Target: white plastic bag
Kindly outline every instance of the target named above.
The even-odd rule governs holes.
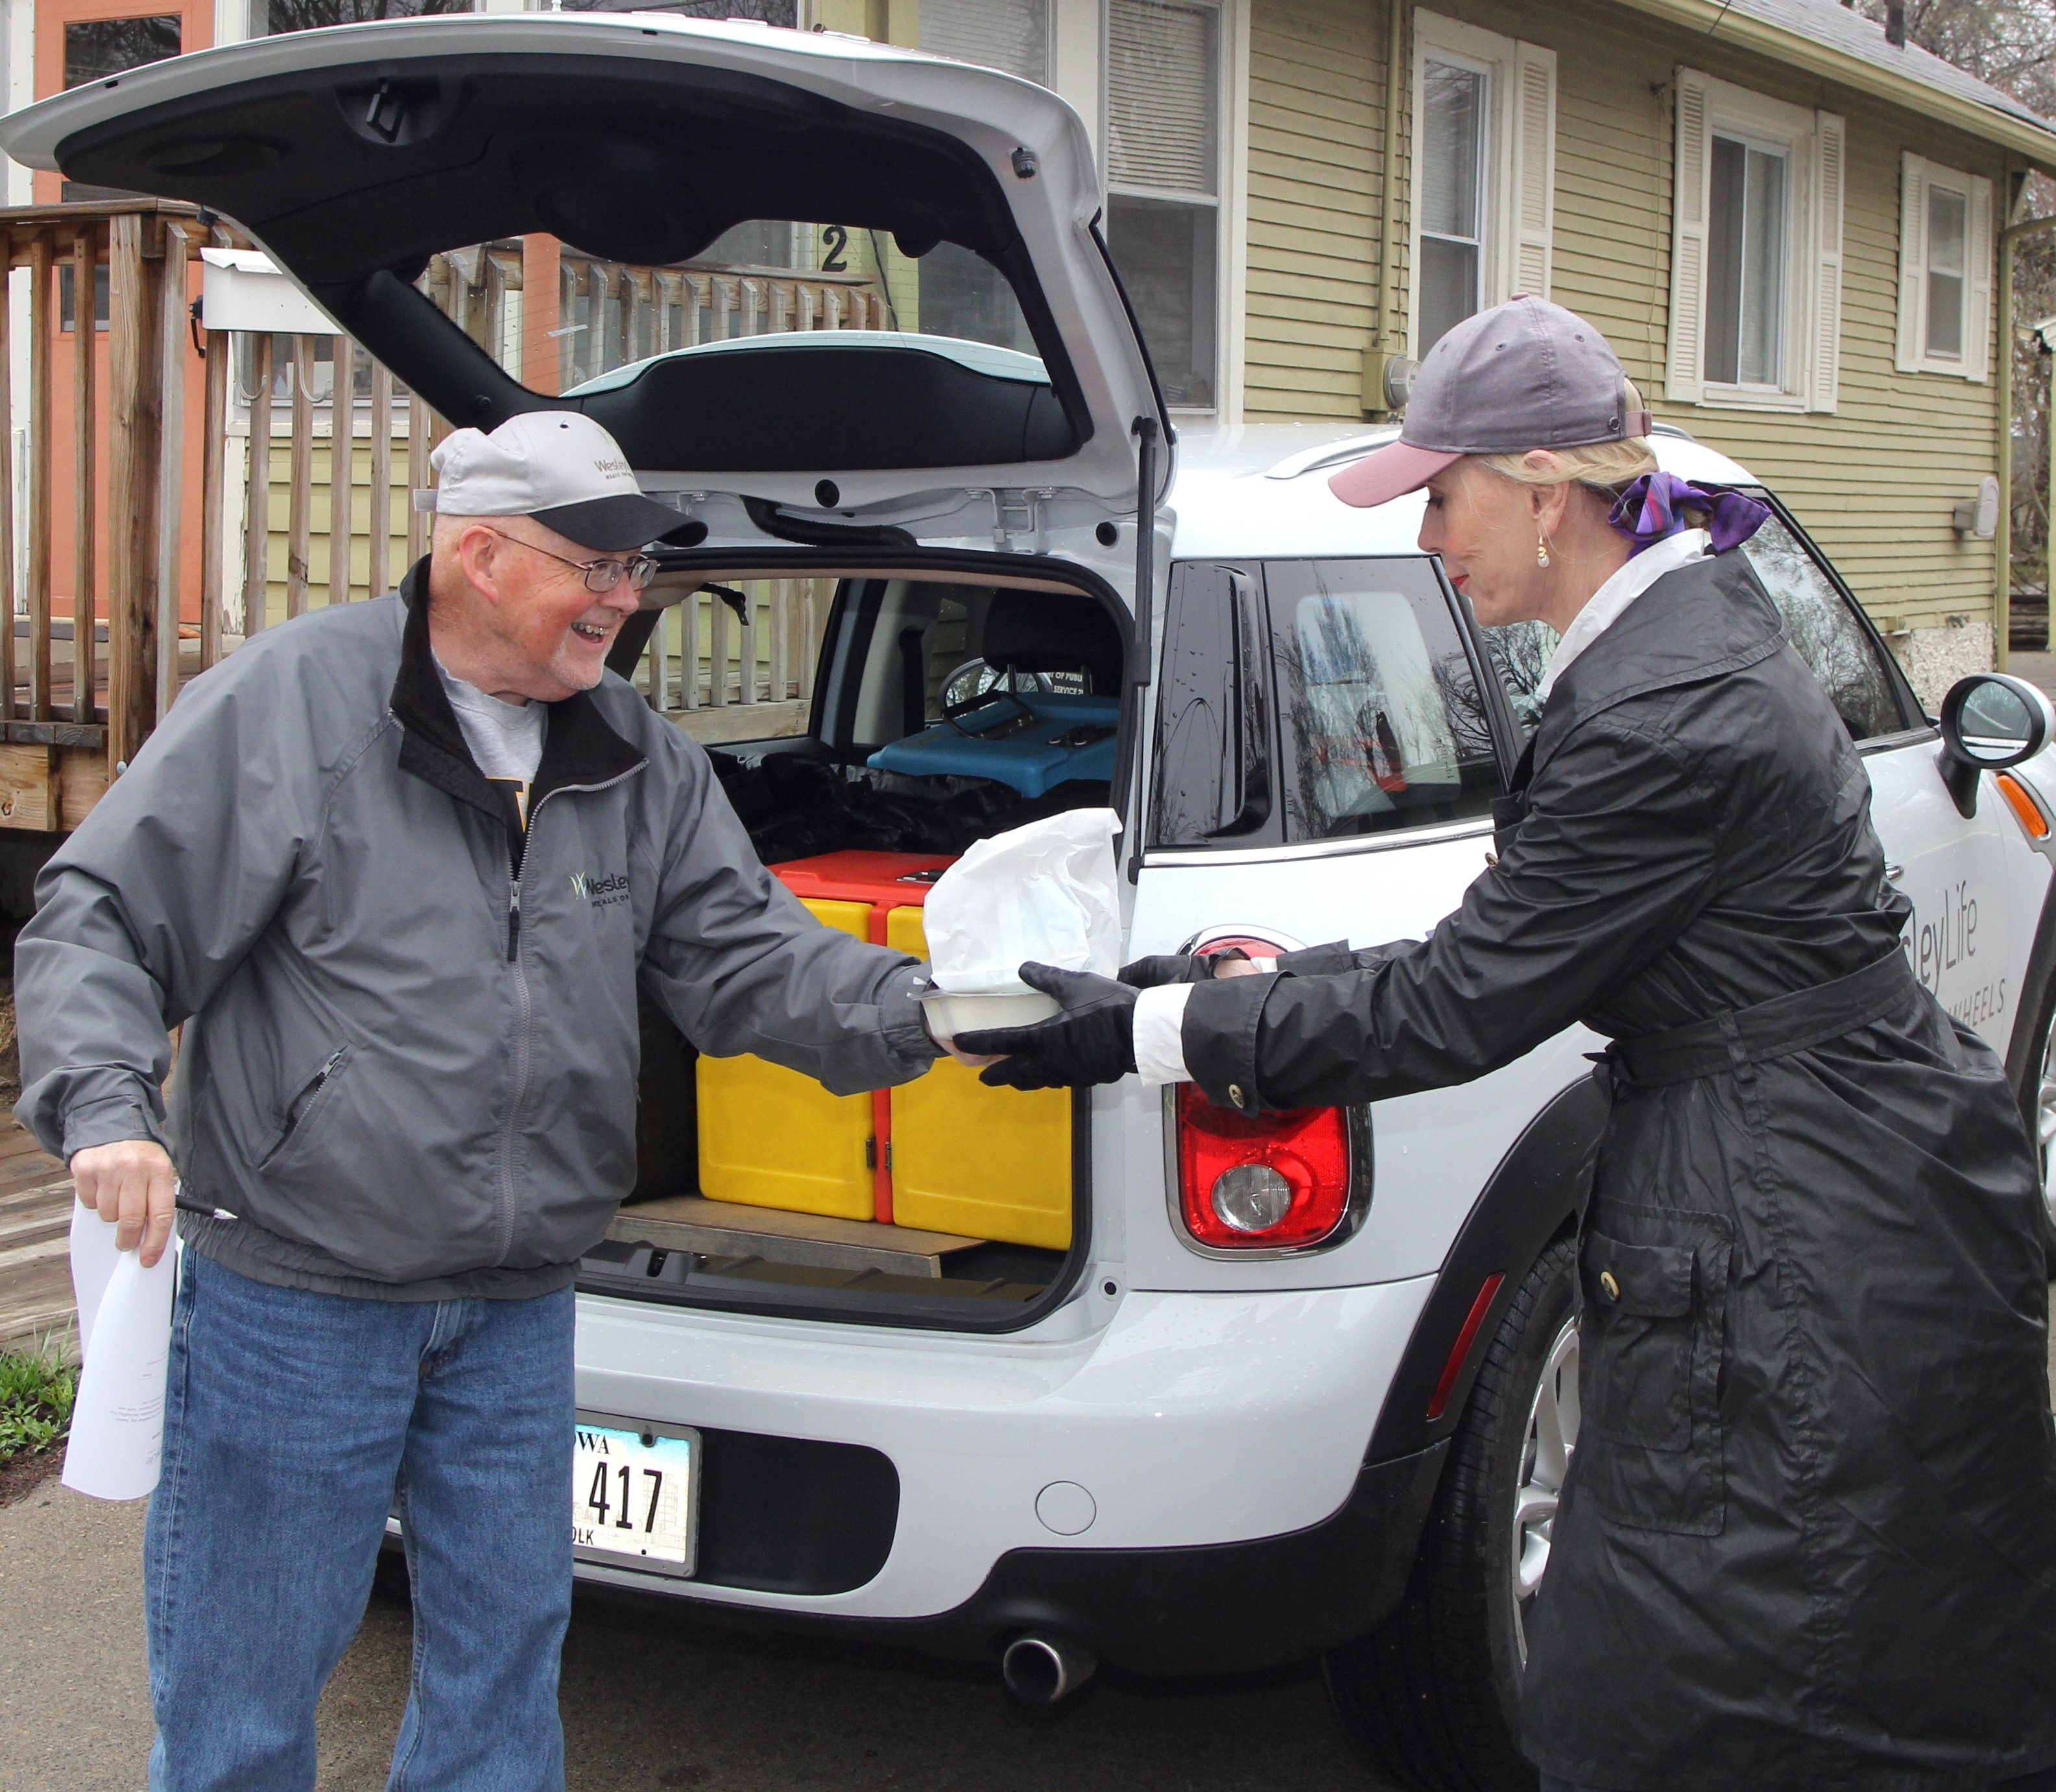
[[[180,1245],[175,1236],[155,1267],[143,1268],[138,1251],[113,1252],[111,1243],[117,1227],[93,1214],[74,1212],[73,1240],[74,1288],[79,1297],[83,1363],[61,1481],[67,1488],[106,1501],[143,1498],[154,1489],[159,1478],[172,1301]]]
[[[1117,868],[1113,843],[1121,821],[1111,809],[1073,809],[976,843],[937,880],[923,907],[923,924],[936,988],[953,994],[1021,991],[1018,967],[1028,960],[1110,976],[1118,967],[1121,942]]]

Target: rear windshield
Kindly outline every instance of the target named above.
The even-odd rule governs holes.
[[[1019,297],[1000,269],[971,250],[947,241],[907,244],[876,229],[777,220],[737,225],[689,259],[611,259],[544,233],[500,239],[429,257],[414,284],[512,379],[539,395],[578,395],[638,467],[777,471],[1002,464],[1062,457],[1079,440],[1036,346]]]
[[[821,331],[899,334],[935,338],[939,353],[955,342],[1010,350],[1016,361],[972,357],[973,364],[1046,382],[1019,299],[999,269],[961,245],[940,241],[911,256],[887,233],[851,226],[759,219],[733,227],[700,254],[685,260],[610,259],[541,232],[480,243],[432,257],[415,284],[516,379],[540,394],[563,394],[658,356],[747,338],[818,336]]]

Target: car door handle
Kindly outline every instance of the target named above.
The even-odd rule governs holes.
[[[1903,864],[1888,864],[1885,868],[1885,875],[1889,881],[1897,882],[1904,877],[1904,868]]]

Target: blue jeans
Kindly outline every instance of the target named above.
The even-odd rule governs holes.
[[[159,1735],[150,1759],[150,1792],[302,1792],[315,1782],[315,1703],[364,1613],[387,1516],[397,1492],[413,1593],[412,1686],[387,1784],[393,1792],[557,1792],[564,1781],[556,1685],[570,1601],[574,1296],[569,1288],[528,1299],[392,1303],[291,1290],[260,1284],[188,1250],[174,1308],[161,1479],[148,1510],[144,1568],[151,1691]]]

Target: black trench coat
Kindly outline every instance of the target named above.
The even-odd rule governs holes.
[[[1475,1078],[1580,1019],[1615,1042],[1601,1069],[1615,1096],[1581,1237],[1581,1433],[1528,1630],[1523,1739],[1544,1770],[1574,1782],[1640,1792],[1734,1792],[1739,1788],[1963,1792],[2056,1762],[2056,1450],[2046,1379],[2046,1295],[2035,1168],[2023,1123],[1995,1055],[1912,979],[1900,940],[1909,904],[1888,885],[1861,761],[1742,556],[1727,555],[1665,576],[1574,662],[1552,692],[1500,821],[1497,860],[1425,943],[1289,955],[1279,975],[1198,985],[1183,1023],[1186,1062],[1215,1102],[1248,1109],[1360,1102]]]

